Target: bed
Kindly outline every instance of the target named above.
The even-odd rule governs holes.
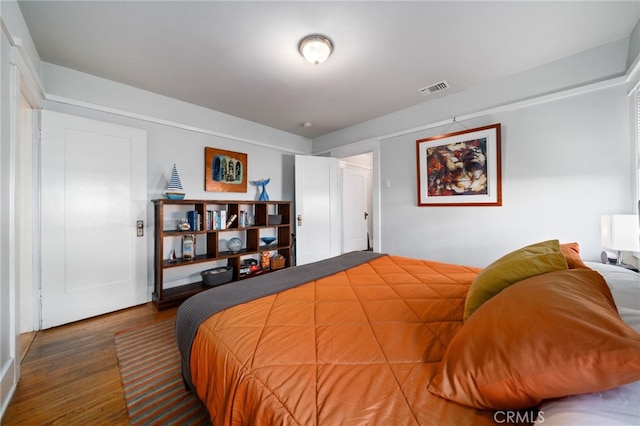
[[[486,425],[523,423],[566,424],[568,418],[582,404],[590,408],[595,419],[600,415],[593,400],[579,401],[587,395],[606,400],[605,416],[625,424],[639,424],[637,382],[640,378],[640,335],[620,318],[603,274],[592,270],[604,265],[582,263],[577,244],[561,245],[555,240],[522,247],[483,269],[369,252],[354,252],[313,264],[277,271],[238,283],[213,288],[190,298],[177,310],[176,331],[185,382],[206,406],[213,424],[424,425]],[[640,275],[622,275],[617,268],[607,272],[620,310],[636,328],[640,322]],[[576,315],[575,299],[587,307],[585,315]],[[554,301],[550,307],[535,302],[537,295]],[[568,356],[567,335],[576,354]],[[559,317],[572,325],[557,328]],[[552,343],[563,347],[554,357]]]

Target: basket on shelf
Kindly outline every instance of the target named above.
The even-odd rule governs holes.
[[[226,266],[224,267],[220,267],[207,270],[201,272],[202,277],[204,285],[212,287],[228,283],[233,280],[233,268],[230,266]]]
[[[285,257],[279,254],[275,254],[277,255],[272,256],[270,260],[270,269],[272,270],[276,270],[281,269],[285,267]]]

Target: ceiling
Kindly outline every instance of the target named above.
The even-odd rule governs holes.
[[[348,2],[326,1],[47,1],[18,2],[39,54],[43,61],[99,76],[306,137],[312,138],[513,74],[629,36],[640,17],[640,1],[500,2],[468,1],[362,1]],[[314,32],[329,36],[336,48],[326,62],[316,66],[305,62],[296,49],[301,38]],[[425,97],[418,90],[445,79],[451,88]]]

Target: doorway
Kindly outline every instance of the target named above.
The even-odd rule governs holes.
[[[39,199],[37,187],[37,141],[34,137],[34,132],[37,128],[37,114],[22,93],[19,99],[18,126],[17,139],[18,140],[16,165],[16,224],[17,228],[16,249],[18,256],[17,284],[19,288],[19,332],[24,333],[38,330],[40,322],[39,299],[39,282],[36,271],[38,263],[37,252],[39,205]]]
[[[36,281],[34,265],[37,257],[33,250],[37,233],[37,206],[32,203],[37,200],[34,177],[37,169],[35,157],[36,145],[32,133],[36,114],[32,111],[40,107],[42,99],[41,87],[34,78],[28,58],[9,39],[9,49],[2,51],[1,65],[3,74],[2,83],[3,94],[0,121],[3,128],[0,152],[0,171],[2,189],[0,193],[0,215],[3,225],[0,231],[0,316],[2,325],[0,335],[0,416],[2,415],[16,387],[20,374],[20,332],[33,327],[34,323],[27,318],[23,327],[21,304],[23,300],[30,303],[29,296],[22,295],[23,289],[33,289]],[[3,50],[7,41],[3,34]]]
[[[350,205],[348,198],[342,184],[343,177],[340,166],[341,160],[357,169],[367,170],[369,175],[367,189],[354,192],[361,195],[365,192],[367,209],[358,208],[354,217],[363,218],[366,222],[365,231],[359,233],[360,237],[364,234],[362,250],[370,249],[381,253],[380,206],[380,152],[379,141],[374,140],[352,145],[333,151],[321,153],[329,155],[295,155],[295,250],[296,264],[300,265],[345,253],[343,220],[344,204]]]
[[[381,196],[380,159],[381,155],[380,140],[372,139],[374,140],[363,141],[344,146],[326,153],[331,157],[341,160],[347,160],[356,159],[358,165],[363,166],[370,171],[370,185],[367,193],[369,202],[368,205],[367,229],[369,234],[369,241],[370,249],[376,252],[382,253],[381,222],[381,209],[380,202]]]
[[[340,162],[342,174],[342,235],[343,253],[357,250],[371,250],[373,246],[371,239],[372,231],[371,210],[371,179],[373,167],[373,154],[370,152],[342,158]]]

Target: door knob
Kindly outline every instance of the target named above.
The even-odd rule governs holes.
[[[298,226],[301,226],[302,224],[302,215],[298,215],[297,218]]]

